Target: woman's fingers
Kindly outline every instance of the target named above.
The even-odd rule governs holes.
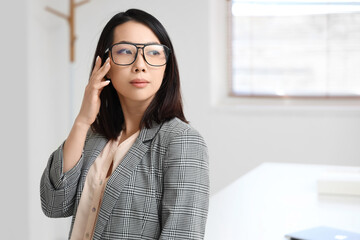
[[[99,71],[98,70],[101,66],[101,58],[98,56],[97,55],[94,67],[92,71],[92,76],[95,72]]]
[[[110,69],[110,58],[108,58],[104,64],[99,70],[98,72],[102,80],[104,78]]]
[[[100,57],[98,57],[91,76],[91,80],[89,81],[97,82],[101,82],[104,78],[107,73],[110,69],[110,61],[109,57],[105,62],[104,65],[100,67],[101,63],[101,61]]]
[[[98,86],[98,89],[101,90],[110,83],[110,80],[106,80],[101,82],[100,82]]]
[[[82,104],[78,117],[83,122],[87,124],[92,124],[95,120],[100,108],[101,101],[100,100],[100,93],[102,92],[103,88],[109,85],[110,81],[104,79],[105,75],[106,75],[110,68],[110,61],[108,58],[103,66],[101,66],[101,58],[97,56],[94,68],[87,86],[86,86]]]

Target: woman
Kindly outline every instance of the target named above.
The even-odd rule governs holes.
[[[188,124],[183,112],[180,91],[179,73],[173,47],[166,31],[159,21],[149,14],[141,10],[132,9],[115,15],[107,24],[101,34],[95,53],[92,72],[84,94],[82,105],[66,141],[51,155],[41,180],[41,197],[43,213],[50,217],[62,217],[73,216],[69,235],[70,239],[203,239],[208,208],[209,190],[208,161],[207,147],[202,137]]]

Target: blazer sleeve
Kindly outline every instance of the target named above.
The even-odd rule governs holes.
[[[83,151],[79,161],[74,167],[65,173],[63,173],[63,152],[64,142],[58,149],[53,152],[50,156],[46,167],[41,178],[40,185],[40,193],[42,210],[46,216],[54,218],[65,217],[71,216],[73,214],[76,192],[79,179],[83,163],[84,151]]]
[[[190,128],[183,132],[173,137],[170,141],[167,151],[164,163],[164,180],[163,191],[162,214],[162,229],[160,239],[167,240],[204,239],[204,234],[208,211],[209,199],[209,172],[208,153],[206,145],[203,139],[196,130]]]

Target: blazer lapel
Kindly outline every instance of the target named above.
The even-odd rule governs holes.
[[[143,128],[135,142],[113,173],[109,179],[104,193],[102,202],[97,221],[95,228],[94,236],[94,240],[100,239],[110,217],[114,207],[124,187],[129,181],[129,180],[137,166],[141,161],[148,150],[150,146],[149,140],[153,139],[159,130],[161,125],[155,123],[152,128],[149,129]]]

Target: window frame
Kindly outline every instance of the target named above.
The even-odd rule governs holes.
[[[283,94],[285,95],[269,94],[254,94],[250,92],[247,94],[239,94],[234,91],[233,84],[235,80],[233,74],[233,42],[232,44],[233,38],[233,16],[232,12],[233,0],[226,0],[226,22],[227,26],[226,29],[227,33],[227,37],[226,42],[228,51],[227,52],[227,80],[228,78],[227,85],[227,93],[228,97],[237,99],[241,98],[258,99],[283,99],[306,100],[304,101],[311,100],[317,100],[321,101],[328,100],[333,100],[346,101],[353,100],[360,101],[360,95],[328,95],[289,95]]]

